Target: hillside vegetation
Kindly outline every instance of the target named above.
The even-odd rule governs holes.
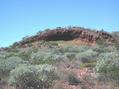
[[[97,31],[78,27],[74,27],[64,28],[59,27],[51,30],[47,29],[43,32],[39,32],[35,35],[30,37],[26,37],[21,41],[17,42],[10,46],[5,48],[1,48],[0,51],[0,89],[119,89],[119,50],[118,35],[113,33],[113,34],[102,31]]]

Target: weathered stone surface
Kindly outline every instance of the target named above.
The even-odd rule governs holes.
[[[78,27],[72,28],[74,27],[69,27],[71,28],[61,28],[45,31],[40,33],[40,34],[33,36],[30,37],[20,42],[21,45],[28,44],[26,43],[33,42],[42,40],[49,41],[55,41],[62,40],[66,41],[71,40],[76,40],[74,39],[79,40],[80,40],[88,42],[94,42],[94,41],[96,42],[98,40],[108,42],[113,42],[116,40],[111,36],[112,35],[106,32],[100,31],[96,31],[88,29],[86,29]]]

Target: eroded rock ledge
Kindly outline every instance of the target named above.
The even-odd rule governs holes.
[[[110,42],[114,42],[115,40],[112,36],[112,35],[106,32],[102,31],[98,31],[87,29],[82,28],[78,27],[72,27],[68,28],[61,28],[45,31],[41,32],[41,33],[34,36],[29,37],[24,40],[23,40],[19,43],[23,45],[26,44],[30,42],[41,41],[41,40],[50,41],[57,41],[62,40],[66,41],[73,40],[80,40],[88,42],[92,42],[96,41],[95,42],[99,40],[101,41]]]

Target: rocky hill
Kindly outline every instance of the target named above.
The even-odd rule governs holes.
[[[63,28],[59,27],[55,29],[46,29],[45,31],[41,31],[36,34],[37,35],[32,36],[28,36],[24,37],[21,41],[17,42],[10,46],[5,48],[1,48],[0,51],[0,89],[119,89],[119,49],[118,38],[119,36],[117,32],[109,34],[109,33],[103,31],[99,31],[77,27],[73,27]]]
[[[92,43],[94,42],[101,41],[109,43],[117,42],[116,41],[111,34],[107,33],[108,32],[100,31],[92,30],[84,28],[79,27],[75,27],[63,28],[59,27],[55,29],[48,29],[42,32],[40,32],[36,35],[29,37],[24,38],[23,40],[16,44],[23,45],[24,45],[28,43],[39,41],[43,40],[48,41],[57,41],[62,40],[66,41],[73,40],[78,40]]]

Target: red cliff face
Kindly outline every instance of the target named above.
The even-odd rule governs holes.
[[[78,28],[67,28],[69,29],[61,28],[63,29],[58,29],[50,30],[42,32],[38,35],[33,36],[26,39],[20,42],[21,44],[25,44],[30,42],[41,41],[39,40],[52,41],[57,41],[62,40],[66,41],[71,40],[80,40],[88,42],[92,42],[100,40],[101,41],[109,42],[113,42],[115,41],[111,35],[105,32],[99,31],[95,31],[86,29]]]

